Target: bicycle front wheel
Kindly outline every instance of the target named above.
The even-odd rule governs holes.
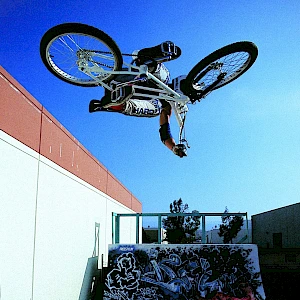
[[[98,79],[106,83],[110,81],[114,78],[113,74],[107,73],[107,71],[116,71],[122,69],[123,59],[120,51],[117,45],[110,36],[98,29],[90,26],[78,23],[64,23],[56,26],[48,30],[41,39],[40,48],[40,54],[43,62],[49,71],[57,77],[66,82],[79,86],[88,87],[99,86]],[[80,64],[83,64],[84,68],[91,70],[91,77],[80,70]]]
[[[257,47],[254,43],[246,41],[241,41],[226,46],[215,51],[200,61],[188,74],[184,83],[185,93],[191,97],[192,101],[198,100],[206,96],[210,92],[222,87],[236,79],[246,72],[254,63],[258,55],[258,51]]]

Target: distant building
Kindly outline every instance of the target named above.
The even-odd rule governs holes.
[[[143,239],[143,243],[158,243],[158,235],[159,229],[157,228],[151,227],[147,227],[149,228],[143,228],[144,232]],[[163,243],[166,238],[166,230],[162,228],[161,229],[161,239]]]
[[[248,220],[248,230],[247,228],[247,224],[244,220],[244,223],[241,229],[238,233],[237,237],[233,239],[233,243],[252,243],[252,237],[251,228],[252,228],[251,224],[251,220]],[[206,231],[206,243],[211,244],[223,244],[223,237],[219,237],[219,229],[216,225],[216,227],[210,230]],[[196,236],[197,240],[201,240],[202,233],[201,229],[197,231]]]
[[[259,248],[260,263],[263,268],[272,269],[299,270],[300,266],[300,230],[299,232],[300,224],[300,203],[291,205],[255,215],[252,216],[252,237],[253,243],[257,244]]]

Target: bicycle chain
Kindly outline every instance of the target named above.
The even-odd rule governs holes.
[[[91,51],[96,53],[111,54],[111,52],[109,51],[93,50],[89,50],[83,49],[85,51]],[[137,58],[138,54],[133,54],[121,53],[122,56],[136,56]],[[150,56],[143,55],[139,55],[142,57],[146,57],[151,58]]]
[[[85,51],[89,51],[97,53],[108,54],[112,54],[111,52],[107,51],[96,50],[92,50],[82,49]],[[109,65],[107,65],[103,63],[98,62],[93,60],[92,62],[96,63],[105,67],[113,69],[113,67]],[[122,56],[134,56],[138,57],[138,54],[133,54],[121,53]],[[152,57],[144,55],[139,55],[142,57],[146,58],[153,59]]]

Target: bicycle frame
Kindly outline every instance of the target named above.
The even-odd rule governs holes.
[[[179,143],[187,143],[187,142],[183,135],[184,133],[184,127],[186,115],[188,111],[187,103],[190,101],[190,98],[182,93],[180,89],[180,81],[184,79],[187,76],[180,76],[174,79],[173,78],[174,90],[148,71],[148,66],[145,64],[140,66],[136,66],[131,63],[122,62],[129,70],[115,71],[105,70],[94,61],[90,57],[99,57],[108,59],[108,57],[100,53],[90,51],[88,56],[85,49],[82,56],[79,52],[77,61],[78,69],[99,83],[99,85],[112,92],[120,88],[120,87],[130,85],[137,89],[145,91],[145,93],[135,93],[132,95],[136,98],[141,97],[145,98],[146,97],[152,99],[165,100],[169,102],[175,115],[179,128]],[[105,78],[101,79],[101,75],[96,76],[92,74],[94,73],[106,75],[108,74],[119,75],[133,75],[134,79],[130,81],[119,83],[113,88],[109,84],[104,82]],[[157,88],[143,87],[137,83],[151,79],[156,84]],[[160,95],[153,95],[146,92],[157,92]],[[160,58],[155,60],[159,62]],[[87,57],[89,63],[87,63]],[[88,65],[92,63],[92,66]]]

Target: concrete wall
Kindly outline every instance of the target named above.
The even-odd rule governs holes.
[[[36,299],[41,300],[78,299],[88,258],[92,256],[95,242],[95,222],[100,224],[99,252],[104,254],[107,262],[107,248],[112,239],[112,212],[123,213],[141,212],[142,207],[140,202],[52,116],[21,86],[4,70],[0,67],[0,197],[1,201],[0,218],[0,290],[1,300]],[[133,219],[122,222],[121,232],[122,242],[135,243],[135,224]]]

